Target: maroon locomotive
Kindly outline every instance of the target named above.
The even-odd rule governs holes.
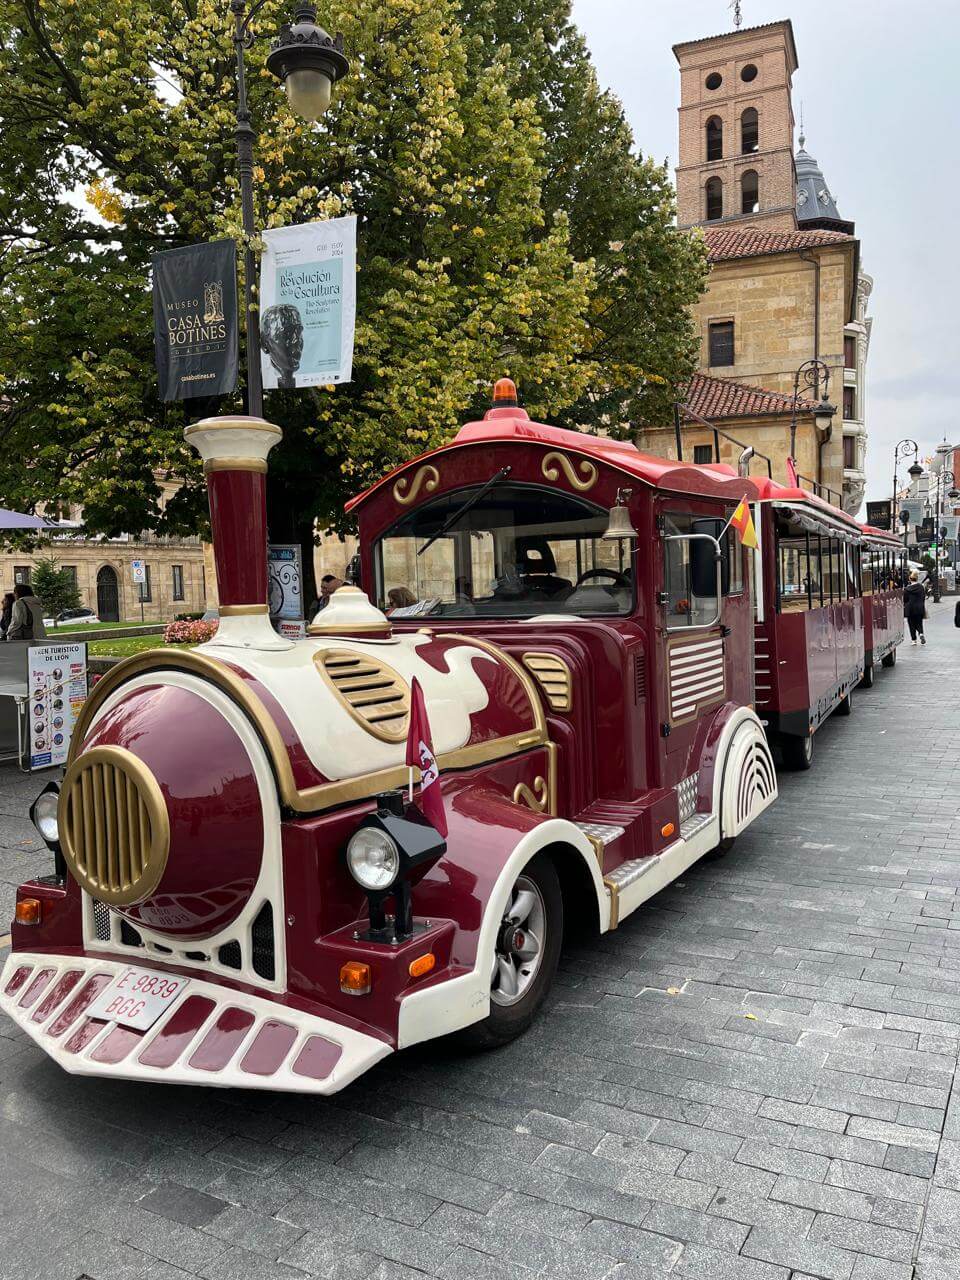
[[[360,525],[362,586],[340,589],[298,642],[274,633],[265,604],[265,468],[280,429],[250,417],[207,420],[187,429],[207,473],[222,619],[215,639],[190,653],[167,649],[127,659],[98,684],[81,713],[63,785],[42,795],[34,813],[65,874],[21,885],[0,1004],[51,1056],[73,1073],[333,1093],[390,1052],[453,1031],[484,1045],[504,1042],[528,1025],[549,988],[566,926],[575,921],[608,931],[704,854],[724,850],[778,795],[765,727],[770,690],[754,689],[754,633],[779,654],[769,618],[792,625],[787,596],[814,588],[795,565],[771,577],[773,540],[810,508],[832,535],[849,523],[802,495],[774,492],[725,466],[693,466],[645,456],[630,445],[531,422],[505,385],[496,406],[452,441],[391,473],[351,504]],[[440,771],[445,836],[406,797],[405,749],[414,679],[422,689]],[[744,497],[754,503],[761,540],[760,571],[727,522]],[[829,682],[833,700],[864,672],[853,646]],[[862,637],[859,608],[842,587],[852,633]],[[776,728],[786,733],[793,702],[781,700]],[[793,688],[777,668],[777,697]]]

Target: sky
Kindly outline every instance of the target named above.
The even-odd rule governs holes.
[[[793,81],[794,114],[799,122],[802,101],[807,150],[817,159],[843,218],[855,220],[863,267],[875,280],[869,308],[873,323],[866,378],[867,500],[890,498],[895,444],[906,437],[917,442],[923,458],[944,438],[960,444],[957,299],[960,294],[960,257],[954,232],[960,189],[955,137],[960,83],[956,76],[960,36],[960,5],[954,0],[792,0],[742,0],[743,27],[791,18],[800,62]],[[733,16],[726,0],[573,0],[573,16],[589,44],[600,82],[621,100],[641,152],[675,167],[679,75],[672,44],[733,30]]]

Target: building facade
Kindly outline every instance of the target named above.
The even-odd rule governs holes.
[[[830,384],[811,389],[820,396],[826,391],[836,410],[831,430],[818,433],[810,413],[799,422],[795,461],[807,487],[821,486],[827,495],[853,515],[861,508],[865,483],[865,373],[870,333],[867,309],[873,281],[862,272],[854,224],[842,218],[816,160],[805,150],[803,135],[796,156],[793,147],[792,78],[799,65],[791,23],[786,20],[674,46],[681,79],[677,179],[678,225],[702,229],[711,268],[706,291],[692,310],[701,341],[700,370],[705,375],[792,398],[798,368],[814,357],[828,367]],[[790,446],[789,422],[780,414],[781,434],[773,440],[769,415],[762,422],[763,441],[776,460],[776,478],[784,479]],[[742,419],[741,431],[761,430],[761,423]]]

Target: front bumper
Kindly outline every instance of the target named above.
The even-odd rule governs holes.
[[[126,962],[44,953],[14,952],[8,958],[0,978],[0,1007],[51,1057],[70,1073],[145,1081],[324,1094],[334,1094],[394,1050],[386,1042],[333,1021],[193,976],[183,996],[144,1033],[87,1016],[86,1010],[106,984],[129,966]]]

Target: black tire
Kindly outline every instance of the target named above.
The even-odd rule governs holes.
[[[835,714],[839,716],[851,716],[853,707],[852,694],[852,689],[851,687],[845,697],[836,705]]]
[[[505,1045],[526,1031],[534,1020],[549,991],[557,968],[562,944],[564,911],[559,879],[553,863],[545,853],[535,855],[519,875],[533,881],[540,892],[545,910],[545,936],[542,941],[543,953],[539,970],[527,989],[516,1003],[502,1006],[491,999],[489,1014],[485,1019],[457,1033],[457,1041],[471,1050],[486,1050]]]
[[[895,648],[881,659],[883,667],[887,668],[891,668],[896,665],[897,657],[897,649]]]
[[[780,740],[781,757],[785,768],[792,771],[806,771],[810,769],[813,763],[814,749],[813,734],[802,737],[787,735],[782,736]]]
[[[705,856],[707,860],[718,860],[724,858],[734,848],[736,841],[736,836],[725,837],[711,850]]]
[[[871,665],[865,668],[863,676],[860,682],[860,687],[868,689],[873,687],[875,679],[875,668],[871,662]]]

